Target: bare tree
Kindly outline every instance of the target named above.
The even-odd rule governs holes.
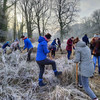
[[[51,15],[51,12],[49,4],[50,3],[49,0],[34,0],[34,6],[35,16],[35,20],[34,21],[37,26],[39,35],[40,36],[45,34],[46,26]],[[41,24],[42,22],[42,26]],[[41,32],[41,30],[42,30],[42,31]],[[41,34],[42,33],[44,34]]]
[[[95,11],[94,10],[92,17],[93,28],[94,26],[96,31],[97,29],[99,34],[100,34],[100,9]]]
[[[7,1],[9,0],[0,0],[0,29],[1,31],[2,29],[2,33],[1,32],[0,31],[1,36],[0,34],[1,40],[0,38],[1,41],[5,41],[6,37],[6,33],[5,35],[1,34],[6,32],[7,31],[8,23],[8,18],[7,13],[8,9],[14,5],[15,3],[15,1],[11,0]],[[9,3],[9,4],[8,5],[8,3]]]
[[[28,37],[31,38],[32,36],[32,31],[34,30],[33,26],[34,22],[33,24],[34,15],[33,10],[33,5],[34,5],[32,0],[24,0],[20,1],[20,3],[22,10],[24,13],[26,22],[27,30]]]
[[[79,0],[55,0],[55,6],[54,11],[55,9],[56,17],[57,17],[60,28],[60,32],[61,40],[63,40],[63,36],[65,33],[67,28],[69,28],[69,26],[74,20],[76,16],[78,11],[79,11],[78,8]]]
[[[15,0],[14,9],[14,25],[13,32],[14,34],[13,33],[14,37],[14,41],[16,38],[16,0]]]

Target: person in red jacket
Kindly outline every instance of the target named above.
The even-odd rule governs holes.
[[[68,60],[70,60],[70,58],[72,51],[73,43],[74,37],[72,37],[67,40],[67,44],[66,49],[68,54],[67,58],[68,56]]]

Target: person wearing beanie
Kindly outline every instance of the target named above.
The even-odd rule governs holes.
[[[33,46],[31,42],[27,37],[23,36],[21,36],[22,40],[24,40],[24,46],[23,51],[24,49],[25,51],[26,47],[28,52],[27,61],[30,61],[31,60],[30,56],[31,58],[31,54],[33,50]]]
[[[5,43],[4,44],[2,47],[3,51],[3,54],[7,53],[6,52],[6,48],[7,46],[10,47],[10,42],[8,41]]]
[[[89,40],[87,36],[87,35],[86,33],[82,39],[86,44],[87,46],[89,44]]]
[[[51,35],[48,33],[43,37],[40,36],[38,40],[39,43],[37,49],[36,61],[39,66],[40,71],[39,76],[39,80],[38,78],[39,84],[39,86],[44,86],[47,84],[43,83],[43,75],[45,67],[45,65],[52,65],[52,68],[54,72],[55,76],[61,75],[63,73],[60,71],[58,72],[56,68],[56,64],[55,61],[51,60],[47,58],[47,54],[50,53],[50,52],[47,47],[47,45],[51,38]]]
[[[57,42],[56,44],[56,40],[55,38],[51,44],[51,49],[52,47],[51,52],[51,54],[54,59],[55,55],[56,49]]]

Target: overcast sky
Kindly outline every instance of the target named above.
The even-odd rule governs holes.
[[[85,16],[89,17],[93,12],[94,11],[97,9],[100,9],[100,0],[80,0],[80,8],[81,10],[79,14],[81,18],[83,17],[87,17]]]

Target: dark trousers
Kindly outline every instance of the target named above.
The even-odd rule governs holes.
[[[60,48],[61,53],[62,51],[60,43],[57,48],[57,52]]]
[[[51,60],[46,58],[46,59],[41,61],[37,61],[38,66],[39,64],[40,71],[39,75],[39,79],[42,79],[44,71],[45,65],[52,65],[53,72],[54,71],[56,71],[56,65],[55,61]]]
[[[68,59],[70,59],[71,53],[71,51],[69,50],[67,50],[68,56],[67,55]]]
[[[6,48],[3,49],[3,54],[6,54]]]
[[[52,50],[51,54],[54,58],[55,56],[55,50]]]
[[[28,51],[27,61],[30,61],[31,59],[31,53],[33,52],[33,48],[30,48]]]

